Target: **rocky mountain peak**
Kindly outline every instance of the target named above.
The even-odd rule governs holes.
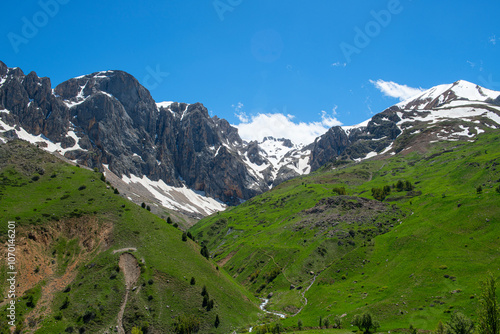
[[[25,76],[20,68],[9,68],[0,61],[0,132],[9,137],[19,136],[59,153],[79,164],[111,171],[131,188],[138,187],[151,194],[162,206],[204,215],[222,209],[223,203],[236,205],[291,178],[311,172],[336,159],[357,161],[385,154],[395,154],[411,147],[416,141],[449,140],[466,140],[477,134],[500,126],[500,93],[488,90],[463,80],[447,85],[436,86],[410,99],[389,108],[356,126],[333,127],[309,145],[298,145],[287,139],[268,136],[261,141],[244,142],[237,131],[227,120],[209,114],[208,109],[201,103],[155,102],[148,91],[131,75],[122,71],[101,71],[67,80],[52,90],[49,78],[39,78],[34,71]],[[424,132],[421,140],[418,134]]]

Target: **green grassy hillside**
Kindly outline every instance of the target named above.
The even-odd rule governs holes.
[[[177,320],[197,325],[201,332],[227,332],[258,320],[257,300],[217,266],[200,255],[200,246],[190,240],[181,241],[182,232],[144,209],[122,198],[101,179],[102,174],[66,164],[54,157],[24,142],[18,141],[0,145],[0,241],[3,246],[7,241],[7,221],[16,221],[17,287],[17,325],[23,332],[50,333],[102,333],[114,331],[125,292],[125,278],[118,262],[125,249],[136,258],[140,268],[140,276],[129,296],[123,315],[123,325],[127,333],[137,326],[147,333],[163,333],[174,330]],[[5,252],[1,251],[0,290],[3,299],[7,296],[6,265]],[[202,306],[203,298],[201,292],[205,285],[214,306],[209,312]],[[6,319],[6,302],[0,305],[0,318]],[[0,332],[9,333],[7,325],[2,319]],[[218,328],[214,326],[216,315],[221,319]]]
[[[344,315],[344,324],[348,324],[355,314],[369,310],[381,321],[381,331],[414,326],[421,329],[434,329],[439,320],[447,320],[452,311],[459,310],[474,319],[479,282],[489,270],[499,277],[500,195],[496,189],[500,184],[500,136],[493,131],[479,136],[475,142],[451,142],[435,143],[424,153],[404,151],[387,159],[371,160],[355,164],[328,166],[313,174],[292,180],[231,210],[204,219],[190,230],[195,237],[207,245],[214,259],[238,281],[257,296],[264,297],[273,292],[268,308],[288,315],[282,324],[294,327],[300,318],[305,327],[316,327],[320,316],[333,319],[334,315]],[[391,189],[382,203],[373,198],[372,188]],[[398,192],[398,181],[403,185]]]

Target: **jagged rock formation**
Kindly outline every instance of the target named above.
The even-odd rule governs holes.
[[[208,196],[231,205],[236,205],[289,179],[315,170],[336,159],[360,160],[383,154],[394,154],[407,149],[419,141],[466,139],[489,128],[497,128],[500,123],[500,94],[464,81],[434,87],[417,97],[390,107],[358,126],[334,127],[307,146],[294,145],[290,140],[268,137],[261,141],[246,142],[241,139],[236,128],[216,116],[210,117],[206,108],[200,103],[191,104],[172,102],[155,103],[148,90],[129,74],[121,71],[102,71],[71,79],[52,89],[50,79],[39,78],[34,71],[26,75],[18,68],[9,68],[0,61],[0,131],[4,138],[20,137],[35,142],[51,151],[57,151],[69,159],[84,165],[110,171],[130,184],[141,183],[164,205],[178,201],[178,197],[168,196],[171,189],[189,188],[192,194],[184,193],[183,197]],[[201,213],[192,207],[186,211]],[[219,205],[204,213],[220,209]]]

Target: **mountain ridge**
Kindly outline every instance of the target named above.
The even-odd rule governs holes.
[[[488,127],[498,127],[500,123],[500,93],[463,81],[434,87],[413,98],[390,107],[359,125],[333,127],[309,145],[295,145],[287,139],[266,138],[259,142],[242,140],[236,128],[217,116],[211,117],[202,103],[155,102],[148,90],[129,74],[118,70],[96,72],[70,79],[52,89],[49,78],[39,78],[34,71],[25,76],[20,68],[9,68],[0,61],[0,119],[3,136],[7,138],[19,137],[58,152],[76,163],[101,170],[107,169],[126,181],[132,189],[124,195],[138,203],[142,200],[134,194],[133,187],[147,188],[155,204],[199,217],[224,209],[226,205],[236,205],[270,189],[289,179],[312,172],[337,159],[357,161],[386,154],[395,154],[412,147],[424,146],[434,140],[468,140]],[[215,201],[210,200],[200,207],[203,197],[212,197]],[[179,193],[185,193],[184,202],[179,204]],[[401,136],[407,138],[395,146],[395,141]],[[426,136],[416,136],[417,131],[426,132]],[[429,133],[428,129],[434,126],[436,131]],[[445,124],[451,121],[463,124]],[[440,128],[433,123],[441,123]],[[189,197],[197,198],[194,202]]]

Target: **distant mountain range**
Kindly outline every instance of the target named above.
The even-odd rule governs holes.
[[[122,71],[101,71],[68,80],[53,89],[49,78],[39,78],[34,71],[26,75],[18,68],[10,68],[0,61],[0,140],[19,138],[35,143],[51,152],[57,152],[76,163],[116,175],[127,186],[125,196],[136,202],[142,201],[141,194],[147,193],[157,205],[199,217],[224,209],[226,205],[236,205],[270,189],[288,179],[315,171],[327,163],[339,160],[361,160],[382,155],[410,152],[440,140],[470,140],[487,128],[500,128],[500,93],[486,89],[466,81],[434,87],[413,98],[395,105],[356,126],[334,127],[308,145],[296,145],[289,140],[267,137],[261,142],[247,142],[241,139],[236,128],[216,116],[210,117],[207,110],[201,103],[155,102],[148,91],[132,76]]]

